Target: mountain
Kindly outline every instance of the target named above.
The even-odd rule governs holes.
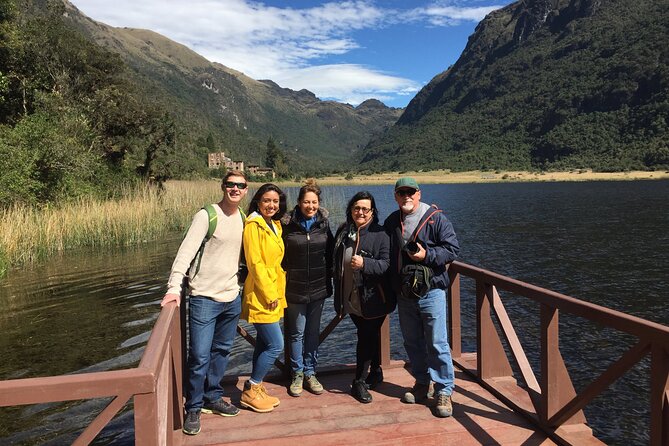
[[[512,168],[517,169],[550,169],[593,168],[598,170],[669,169],[669,0],[522,0],[491,13],[479,24],[458,61],[436,77],[416,95],[395,125],[382,136],[371,141],[361,158],[361,168],[371,170],[403,170],[411,168],[450,168],[456,170]]]
[[[150,96],[164,103],[176,114],[196,127],[203,136],[212,135],[217,147],[233,158],[256,164],[263,164],[267,140],[271,137],[287,156],[292,171],[314,171],[347,165],[367,143],[371,137],[384,131],[397,120],[402,110],[387,107],[379,102],[372,107],[364,103],[356,107],[331,101],[321,101],[312,93],[306,90],[296,91],[281,87],[271,81],[257,81],[220,64],[210,62],[186,47],[150,30],[112,27],[88,18],[73,5],[66,1],[66,20],[97,44],[119,55],[131,69],[135,79]]]

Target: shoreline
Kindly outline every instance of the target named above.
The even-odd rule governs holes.
[[[390,172],[365,175],[353,175],[353,179],[346,179],[344,175],[322,177],[316,178],[320,186],[347,185],[356,185],[393,184],[399,177],[406,176],[413,177],[420,184],[445,184],[496,183],[541,182],[569,182],[592,181],[627,181],[646,180],[669,179],[669,171],[640,171],[618,172],[593,172],[589,170],[585,170],[558,172],[501,171],[477,171],[451,172],[447,170],[437,170],[420,172],[414,171]],[[300,186],[303,182],[291,181],[277,181],[278,184],[289,186]]]

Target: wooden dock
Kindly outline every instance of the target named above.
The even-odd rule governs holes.
[[[458,445],[521,445],[532,446],[556,444],[527,420],[506,406],[462,371],[456,369],[456,392],[453,397],[454,416],[446,419],[436,417],[432,411],[433,400],[425,404],[408,405],[401,402],[400,397],[415,381],[400,361],[393,361],[391,366],[384,369],[385,381],[372,392],[374,400],[369,404],[360,404],[349,394],[352,372],[326,374],[318,377],[326,389],[322,395],[313,395],[305,390],[299,398],[287,395],[286,380],[265,383],[269,393],[281,399],[281,404],[271,413],[262,414],[243,409],[236,418],[202,414],[202,432],[195,436],[190,436],[174,431],[174,438],[181,440],[183,445],[192,446],[210,445],[319,446],[348,445]],[[245,377],[240,377],[237,382],[226,386],[226,395],[238,406]],[[583,444],[602,444],[590,436],[585,433]]]
[[[0,407],[107,398],[111,401],[80,434],[73,444],[77,446],[90,444],[130,400],[133,404],[135,442],[136,446],[173,445],[287,445],[291,446],[372,445],[547,445],[557,444],[577,446],[603,445],[593,434],[582,410],[629,370],[646,358],[651,366],[643,368],[650,384],[648,443],[652,446],[669,446],[669,326],[648,321],[459,262],[453,262],[448,270],[451,280],[448,296],[448,336],[456,369],[456,386],[453,418],[436,418],[428,405],[404,405],[399,398],[414,383],[403,362],[391,359],[389,319],[382,328],[381,360],[386,381],[373,392],[374,402],[363,406],[349,395],[352,372],[350,365],[328,364],[329,369],[318,372],[327,392],[318,396],[306,393],[298,398],[291,398],[286,391],[288,368],[285,361],[275,363],[284,374],[266,383],[270,393],[283,401],[272,413],[262,414],[245,411],[233,419],[203,414],[201,434],[190,438],[182,433],[184,395],[183,386],[186,333],[185,305],[169,304],[162,308],[138,367],[59,376],[27,378],[0,381]],[[637,341],[624,348],[605,370],[588,376],[589,384],[576,391],[560,350],[559,314],[567,314],[631,336]],[[539,314],[537,344],[524,345],[513,324],[514,315],[505,310],[505,301],[520,299],[536,306]],[[463,299],[475,300],[475,321],[476,345],[465,350],[462,338],[463,323],[461,303]],[[228,388],[228,394],[237,405],[245,377],[238,377]],[[334,318],[321,333],[321,342],[336,328],[340,318]],[[238,332],[253,345],[256,340],[239,325]],[[525,349],[538,359],[533,364]]]

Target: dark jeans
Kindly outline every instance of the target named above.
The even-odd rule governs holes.
[[[381,335],[380,330],[386,316],[373,319],[365,319],[356,315],[350,314],[351,319],[355,325],[357,329],[356,362],[356,372],[355,379],[366,379],[370,369],[375,370],[380,367],[380,353]]]
[[[186,411],[201,410],[205,401],[212,402],[219,400],[223,394],[223,389],[220,383],[225,373],[236,333],[236,329],[241,311],[241,296],[239,295],[231,302],[218,302],[206,297],[198,296],[192,296],[189,300],[189,334],[188,381],[186,387],[187,400],[185,407]]]

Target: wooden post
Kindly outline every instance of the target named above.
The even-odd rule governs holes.
[[[557,309],[547,305],[541,304],[541,351],[540,355],[541,371],[541,402],[539,406],[539,421],[547,427],[549,419],[574,397],[576,393],[559,350],[559,314]],[[586,419],[582,411],[579,411],[562,425],[585,423]]]
[[[460,280],[460,275],[457,273],[453,273],[449,268],[450,284],[448,294],[448,318],[449,322],[448,329],[448,338],[450,342],[451,353],[453,359],[457,359],[461,357],[462,353],[461,328],[461,303]]]
[[[477,280],[476,288],[477,292],[477,370],[480,379],[486,379],[507,376],[513,376],[513,372],[491,316],[492,290],[492,286]]]
[[[134,400],[135,444],[138,446],[145,446],[168,445],[168,418],[172,416],[167,411],[169,397],[169,386],[171,362],[169,354],[164,354],[161,362],[157,376],[155,379],[155,390],[151,393],[139,394],[135,395]]]
[[[651,397],[650,444],[653,446],[669,446],[669,352],[662,347],[662,345],[656,343],[651,346]]]
[[[382,367],[390,365],[390,359],[391,361],[390,352],[390,318],[391,317],[387,316],[384,321],[381,328],[380,351],[380,358]]]

